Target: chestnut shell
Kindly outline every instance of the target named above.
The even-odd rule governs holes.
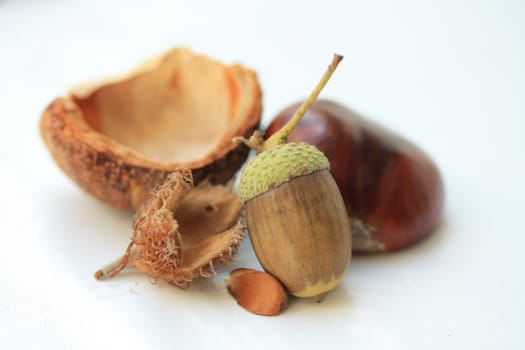
[[[207,56],[196,54],[186,48],[176,48],[149,60],[127,75],[87,84],[74,88],[65,96],[57,98],[44,110],[40,124],[41,135],[55,161],[66,174],[90,194],[119,208],[137,208],[144,200],[151,189],[164,181],[169,173],[181,168],[191,169],[195,185],[205,179],[213,183],[225,183],[235,174],[247,158],[249,150],[245,145],[237,145],[230,142],[234,136],[249,136],[259,125],[262,107],[262,92],[255,72],[238,64],[226,65]]]
[[[413,143],[359,115],[339,103],[328,100],[318,100],[309,110],[296,128],[289,136],[288,141],[305,141],[318,147],[330,159],[331,171],[343,197],[352,225],[352,244],[354,253],[370,253],[397,250],[411,245],[421,240],[435,230],[441,219],[444,202],[444,189],[442,177],[436,165],[431,158]],[[288,121],[300,105],[297,103],[283,110],[266,129],[265,138],[275,133]]]

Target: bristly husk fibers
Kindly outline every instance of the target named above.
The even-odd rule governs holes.
[[[244,237],[240,216],[242,205],[240,200],[230,187],[219,185],[213,185],[205,181],[194,187],[191,172],[187,169],[179,169],[168,176],[167,180],[152,191],[146,201],[140,206],[133,219],[133,235],[123,257],[95,273],[95,278],[100,280],[112,278],[128,265],[145,272],[155,280],[163,280],[180,288],[187,288],[195,277],[208,277],[215,275],[215,266],[219,263],[225,263],[234,256],[240,243]]]

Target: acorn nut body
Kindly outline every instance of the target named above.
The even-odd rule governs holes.
[[[346,272],[350,261],[352,249],[350,224],[342,196],[329,170],[330,163],[323,153],[316,147],[303,142],[296,143],[288,142],[287,138],[316,99],[343,57],[336,54],[328,68],[310,95],[297,110],[293,117],[276,133],[265,141],[257,131],[248,139],[237,138],[233,141],[245,143],[257,152],[256,156],[248,162],[240,177],[239,193],[245,205],[245,217],[253,248],[259,261],[265,270],[281,281],[290,294],[300,297],[317,296],[319,301],[322,294],[334,288],[340,283]]]
[[[239,192],[245,204],[245,216],[251,241],[257,257],[264,269],[281,281],[290,294],[300,297],[318,296],[336,287],[345,275],[351,258],[351,237],[349,220],[341,194],[329,170],[329,163],[326,157],[314,146],[304,143],[287,143],[264,150],[248,163],[240,179]]]

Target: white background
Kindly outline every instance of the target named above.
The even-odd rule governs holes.
[[[525,4],[521,1],[391,1],[385,0],[351,1],[118,1],[0,0],[0,236],[3,248],[0,254],[0,345],[1,349],[116,349],[283,348],[422,349],[525,349],[524,204],[525,152]],[[224,280],[229,270],[239,266],[258,267],[248,240],[244,242],[238,259],[213,280],[197,283],[185,292],[163,283],[151,284],[146,276],[132,271],[104,284],[92,279],[93,271],[123,252],[131,233],[131,213],[118,211],[88,196],[58,170],[41,142],[37,127],[41,112],[53,98],[80,82],[125,71],[145,59],[174,46],[185,46],[227,62],[240,62],[257,70],[264,92],[264,126],[281,108],[306,96],[336,51],[346,58],[323,93],[408,137],[428,152],[438,163],[445,179],[447,199],[443,225],[433,236],[413,248],[392,254],[354,257],[345,281],[319,304],[309,300],[292,300],[287,311],[278,317],[257,317],[238,307],[226,291]]]

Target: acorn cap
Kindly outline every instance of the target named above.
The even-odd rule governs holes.
[[[296,143],[292,142],[271,147],[261,152],[255,157],[249,161],[240,178],[239,189],[239,193],[243,203],[298,176],[307,175],[316,171],[325,169],[329,169],[330,165],[328,160],[324,154],[314,146],[303,142]]]

